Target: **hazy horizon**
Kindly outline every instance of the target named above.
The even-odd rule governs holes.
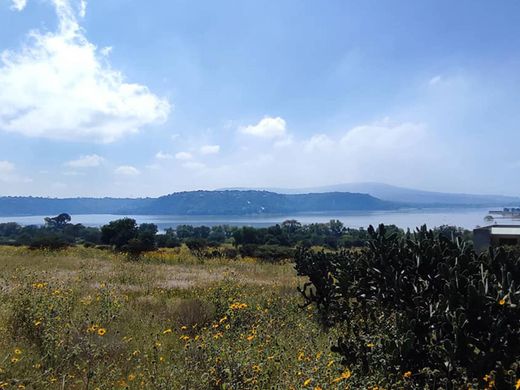
[[[333,0],[323,3],[288,0],[278,2],[198,1],[164,0],[153,2],[62,0],[0,0],[0,195],[65,197],[136,197],[159,196],[178,191],[232,187],[267,188],[305,188],[357,182],[376,182],[428,191],[474,194],[519,195],[518,169],[520,73],[520,2],[404,0],[394,2]]]

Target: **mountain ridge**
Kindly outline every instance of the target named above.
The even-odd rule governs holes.
[[[249,190],[265,190],[285,194],[319,193],[324,192],[347,192],[364,193],[386,201],[410,204],[417,206],[431,206],[435,207],[444,206],[501,206],[520,205],[520,197],[501,195],[469,194],[470,193],[451,193],[421,190],[390,185],[385,183],[371,182],[355,182],[323,186],[296,188],[255,188],[237,187],[223,188],[220,190]]]
[[[336,192],[312,194],[281,194],[265,191],[247,191],[226,190],[222,191],[188,191],[175,193],[155,198],[65,198],[19,197],[0,197],[0,216],[21,216],[58,214],[64,212],[71,214],[82,214],[147,215],[249,215],[295,213],[308,212],[372,210],[387,210],[396,209],[403,206],[396,203],[383,201],[367,194],[344,192]]]

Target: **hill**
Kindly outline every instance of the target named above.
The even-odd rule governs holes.
[[[390,185],[382,183],[371,182],[348,183],[326,186],[290,189],[288,188],[275,188],[265,189],[276,193],[287,194],[321,193],[332,192],[345,192],[364,193],[385,201],[404,203],[414,206],[427,207],[466,206],[464,207],[477,206],[507,206],[520,205],[520,197],[497,195],[465,194],[463,193],[448,193],[418,190]]]
[[[0,216],[54,215],[63,212],[71,214],[110,214],[123,215],[128,214],[143,215],[147,214],[166,215],[244,215],[316,212],[396,209],[400,206],[394,203],[381,200],[366,194],[339,192],[308,194],[280,194],[264,191],[196,191],[175,193],[157,198],[125,199],[111,198],[69,198],[65,199],[24,197],[0,197]]]

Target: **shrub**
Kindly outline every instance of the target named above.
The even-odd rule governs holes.
[[[370,239],[367,249],[326,253],[300,249],[296,257],[296,268],[299,275],[307,276],[310,280],[300,290],[307,304],[316,305],[322,326],[342,325],[346,331],[332,349],[343,357],[344,364],[355,365],[364,373],[384,370],[391,383],[406,381],[422,388],[427,385],[457,388],[477,379],[483,388],[492,382],[499,388],[512,388],[518,375],[517,363],[520,357],[520,261],[518,257],[502,249],[480,256],[476,255],[471,246],[459,238],[454,240],[427,230],[425,226],[401,238],[395,233],[388,234],[383,224],[376,230],[370,226],[368,231]]]
[[[69,246],[70,244],[64,237],[54,234],[46,234],[48,235],[43,235],[35,238],[30,241],[29,246],[30,249],[43,249],[56,250],[63,249]]]

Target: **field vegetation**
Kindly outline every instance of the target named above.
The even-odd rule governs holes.
[[[156,226],[122,218],[96,230],[72,225],[66,214],[45,221],[44,227],[30,227],[43,245],[22,245],[19,241],[0,248],[0,389],[313,389],[520,389],[520,256],[517,248],[500,248],[477,256],[464,230],[446,227],[405,232],[394,227],[348,230],[336,221],[305,227],[293,220],[267,229],[183,226],[158,234]],[[99,244],[84,241],[67,233],[73,230],[98,234]],[[308,242],[309,232],[317,237],[334,237],[336,241],[323,241],[320,247]],[[361,245],[339,245],[355,233]],[[22,236],[26,228],[9,225]],[[211,239],[220,234],[221,240],[210,244]],[[61,239],[65,245],[47,245]],[[162,247],[161,240],[175,242]]]
[[[260,262],[252,258],[230,259],[223,257],[201,260],[186,247],[149,252],[138,261],[129,260],[127,256],[110,251],[78,246],[58,251],[44,250],[30,250],[24,247],[1,247],[0,252],[0,389],[111,389],[115,388],[188,389],[307,388],[312,389],[344,387],[351,374],[341,363],[339,357],[330,350],[330,337],[314,319],[314,309],[298,307],[302,302],[296,289],[300,282],[291,264]]]

